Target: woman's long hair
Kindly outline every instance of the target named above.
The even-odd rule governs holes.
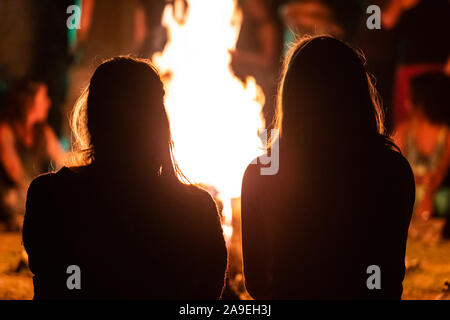
[[[175,179],[183,177],[173,157],[173,144],[171,136],[169,119],[164,106],[164,88],[157,71],[148,60],[119,56],[103,62],[97,69],[91,79],[89,86],[83,91],[72,112],[71,126],[73,135],[73,152],[74,156],[72,166],[81,166],[93,163],[102,166],[117,166],[124,169],[138,165],[144,170],[150,170],[156,176],[163,176]]]
[[[381,103],[371,77],[366,71],[364,58],[360,53],[340,41],[328,36],[315,36],[301,39],[293,46],[285,60],[282,76],[279,88],[275,127],[279,130],[281,145],[290,149],[300,148],[302,142],[309,145],[323,143],[333,145],[345,145],[363,139],[370,141],[376,141],[391,147],[395,147],[385,133]]]

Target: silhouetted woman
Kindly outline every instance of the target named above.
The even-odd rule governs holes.
[[[294,47],[286,61],[284,76],[280,87],[278,125],[280,132],[279,147],[279,172],[275,175],[261,175],[261,165],[250,165],[245,173],[242,190],[242,233],[245,281],[247,289],[254,298],[281,299],[304,299],[401,298],[405,268],[404,263],[407,232],[414,201],[414,181],[410,166],[383,132],[381,115],[374,88],[359,55],[344,43],[329,37],[316,37],[301,41]]]
[[[198,299],[217,299],[221,293],[227,261],[227,254],[216,205],[208,193],[193,186],[181,183],[177,177],[181,174],[172,158],[172,143],[168,118],[163,104],[164,90],[159,76],[149,62],[125,57],[118,57],[103,63],[97,68],[86,91],[75,108],[73,126],[82,165],[64,168],[57,172],[44,175],[34,180],[29,188],[23,234],[24,245],[29,256],[30,269],[34,274],[35,299],[55,298],[82,299],[111,298]]]

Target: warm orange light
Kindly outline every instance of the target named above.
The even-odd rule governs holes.
[[[167,6],[163,15],[163,24],[169,29],[169,40],[163,52],[155,54],[152,59],[162,74],[171,74],[165,79],[166,93],[166,106],[171,122],[171,128],[175,145],[175,156],[183,173],[190,181],[214,186],[219,192],[219,198],[223,201],[225,221],[224,232],[229,241],[232,233],[231,222],[231,199],[240,196],[242,177],[247,165],[256,157],[262,153],[262,145],[258,135],[258,129],[264,128],[264,122],[261,115],[261,109],[265,98],[253,78],[249,78],[245,84],[235,77],[230,69],[230,53],[235,47],[241,24],[241,14],[236,5],[236,0],[189,0],[188,12],[183,24],[174,17],[172,6]]]

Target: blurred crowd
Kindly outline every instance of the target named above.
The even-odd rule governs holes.
[[[384,106],[385,125],[413,168],[417,187],[416,213],[411,234],[420,236],[420,222],[436,216],[448,219],[450,210],[450,179],[448,169],[450,163],[449,62],[450,7],[448,0],[237,0],[244,16],[240,34],[230,65],[238,77],[254,76],[267,98],[263,110],[267,128],[271,127],[274,114],[276,91],[283,57],[292,40],[305,35],[328,34],[345,41],[362,50],[367,60],[367,68],[374,77]],[[167,39],[167,31],[161,23],[165,5],[173,5],[180,22],[189,9],[189,1],[183,0],[98,0],[1,0],[0,5],[0,218],[8,229],[19,229],[27,185],[37,174],[61,167],[70,144],[68,117],[71,108],[96,66],[103,60],[117,55],[126,54],[148,57],[163,49]],[[372,3],[381,7],[381,29],[369,30],[365,24],[369,15],[366,10]],[[67,8],[74,4],[82,7],[80,29],[69,30],[66,25],[68,17]],[[444,229],[444,235],[450,238],[450,223]]]

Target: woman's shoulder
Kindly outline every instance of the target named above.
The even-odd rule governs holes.
[[[42,204],[46,202],[51,195],[55,190],[60,190],[60,187],[56,186],[55,182],[55,178],[56,172],[49,172],[40,175],[33,179],[30,184],[28,188],[27,195],[27,211],[29,206],[35,206],[40,203]]]
[[[261,191],[268,185],[274,185],[280,182],[280,177],[278,167],[276,170],[272,170],[273,163],[271,163],[271,167],[266,166],[259,163],[258,159],[254,159],[247,167],[244,173],[242,181],[242,192],[244,192],[248,195],[250,191],[251,193]]]
[[[187,199],[187,201],[191,203],[192,205],[200,207],[210,208],[214,207],[215,211],[217,209],[216,206],[215,202],[212,196],[204,189],[198,186],[194,185],[184,185],[182,186],[183,192],[184,194]]]
[[[258,180],[261,175],[261,169],[264,167],[256,160],[258,159],[255,159],[248,165],[244,173],[243,180],[245,182],[249,182]]]
[[[383,151],[379,153],[379,156],[373,158],[377,162],[376,164],[379,169],[378,171],[385,172],[382,176],[395,178],[398,181],[410,185],[414,185],[414,177],[413,172],[410,165],[408,161],[400,152],[389,147],[385,147]]]
[[[220,215],[215,201],[211,195],[206,190],[194,185],[183,185],[181,191],[174,194],[175,198],[173,199],[171,212],[173,212],[178,219],[188,219],[191,223],[208,228],[213,228],[219,225]],[[188,214],[179,215],[180,210]]]
[[[53,190],[57,190],[56,187],[63,184],[67,183],[67,181],[75,178],[78,173],[76,168],[63,167],[57,171],[55,171],[44,173],[34,178],[30,185],[30,189],[43,188],[43,189],[47,188],[51,188]]]
[[[410,165],[408,161],[399,151],[394,149],[391,147],[387,147],[384,153],[385,153],[385,161],[388,161],[395,165],[395,168],[412,173],[412,171]]]

